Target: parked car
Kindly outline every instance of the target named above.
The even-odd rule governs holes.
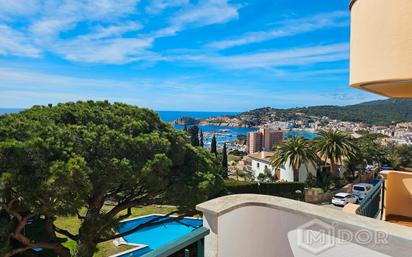
[[[383,171],[388,170],[392,170],[394,169],[390,166],[385,164],[384,166],[383,164],[382,170],[385,170]]]
[[[332,199],[332,204],[338,206],[344,206],[349,203],[354,203],[355,205],[358,201],[358,197],[352,194],[346,193],[337,193]]]
[[[352,190],[352,194],[356,195],[360,201],[364,199],[369,192],[370,191],[372,190],[373,186],[373,185],[366,183],[361,183],[353,185]]]

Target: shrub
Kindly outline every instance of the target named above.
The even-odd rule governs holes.
[[[231,180],[226,180],[225,182],[226,194],[259,194],[277,196],[297,200],[304,201],[304,183],[296,182],[279,182],[275,183],[267,182],[260,182],[259,184],[256,182],[239,181]]]
[[[318,186],[317,181],[317,180],[316,176],[315,176],[310,173],[309,173],[307,177],[306,183],[306,187],[311,188]]]

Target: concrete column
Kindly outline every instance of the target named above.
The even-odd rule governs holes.
[[[208,213],[204,213],[203,220],[203,225],[210,230],[210,234],[205,238],[205,248],[204,246],[205,252],[205,257],[218,257],[218,217],[216,214]]]

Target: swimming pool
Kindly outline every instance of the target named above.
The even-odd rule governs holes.
[[[138,257],[163,246],[189,233],[203,225],[202,220],[193,218],[185,218],[177,222],[172,222],[150,227],[144,228],[123,238],[126,243],[132,244],[147,245],[147,247],[120,255],[120,257],[130,257],[128,256]],[[125,221],[121,223],[118,229],[121,233],[129,230],[154,218],[162,216],[161,215],[155,214]]]

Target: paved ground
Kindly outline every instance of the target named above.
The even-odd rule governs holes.
[[[328,203],[323,203],[319,205],[326,207],[327,208],[338,210],[342,210],[343,207],[332,205],[334,204]]]

